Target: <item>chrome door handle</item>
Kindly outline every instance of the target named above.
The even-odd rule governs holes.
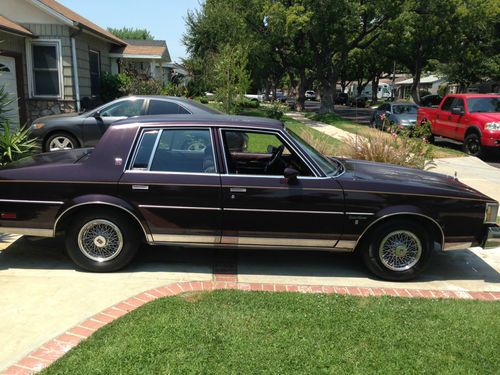
[[[233,193],[243,193],[247,192],[247,189],[245,188],[230,188],[230,192]]]
[[[132,185],[132,189],[135,190],[149,190],[149,186],[145,185]]]

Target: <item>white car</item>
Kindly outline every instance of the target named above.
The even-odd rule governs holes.
[[[265,98],[265,95],[263,94],[245,94],[244,97],[252,101],[264,102]]]
[[[308,100],[316,100],[316,93],[312,90],[307,90],[305,93],[305,99]]]

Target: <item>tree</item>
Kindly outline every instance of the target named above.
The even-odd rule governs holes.
[[[121,39],[125,39],[146,40],[153,40],[154,38],[149,30],[145,29],[133,28],[124,27],[122,28],[108,28],[109,32]]]
[[[222,101],[225,113],[234,113],[236,108],[236,102],[243,99],[246,92],[250,84],[250,79],[246,68],[248,61],[248,53],[241,45],[231,46],[230,44],[226,44],[215,58],[213,67],[214,69],[213,75],[216,87],[215,94],[217,99]]]

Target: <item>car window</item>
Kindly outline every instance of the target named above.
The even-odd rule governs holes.
[[[414,105],[406,105],[402,104],[404,105],[394,105],[393,108],[393,113],[396,114],[417,114],[418,110],[418,107]]]
[[[442,106],[441,105],[441,110],[451,112],[452,104],[455,98],[453,97],[448,97],[444,102]]]
[[[162,131],[157,143],[149,168],[150,171],[165,172],[209,173],[214,173],[216,172],[212,142],[209,129],[166,129]]]
[[[132,100],[125,100],[112,104],[107,107],[103,108],[100,112],[102,117],[128,117],[139,116],[142,114],[142,110],[144,103],[144,99],[134,99]]]
[[[459,108],[463,110],[465,109],[464,104],[464,100],[461,98],[456,98],[452,105],[452,108]]]
[[[286,144],[277,134],[254,131],[223,130],[222,135],[227,166],[229,174],[262,175],[270,175],[283,176],[285,168],[293,168],[297,170],[301,176],[312,176],[313,174],[300,157],[291,149]]]
[[[385,104],[381,106],[381,111],[390,111],[390,106],[389,104]]]
[[[134,160],[132,167],[132,169],[140,170],[144,170],[149,168],[149,164],[153,148],[160,132],[159,130],[151,130],[144,133],[139,143]]]
[[[473,98],[467,99],[468,109],[470,113],[487,112],[492,113],[496,113],[500,112],[500,97],[487,97],[483,98]]]
[[[191,114],[181,106],[173,102],[168,101],[164,100],[150,100],[149,109],[149,115],[160,115],[165,114],[163,115],[180,114]]]

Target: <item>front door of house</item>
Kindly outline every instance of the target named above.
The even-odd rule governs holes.
[[[2,90],[6,92],[9,99],[9,103],[7,106],[8,111],[5,116],[10,120],[12,127],[19,125],[19,116],[18,95],[16,78],[15,59],[12,57],[0,56],[0,93]]]

